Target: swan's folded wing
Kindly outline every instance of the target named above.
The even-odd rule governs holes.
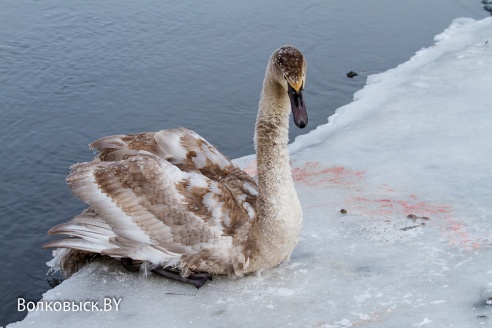
[[[130,135],[119,135],[109,136],[98,140],[89,146],[93,149],[97,149],[100,153],[98,159],[102,161],[115,161],[127,159],[143,150],[151,153],[178,167],[182,171],[200,173],[210,179],[218,182],[229,190],[245,208],[250,218],[254,217],[254,211],[258,190],[256,181],[232,162],[215,147],[193,131],[185,128],[177,128],[155,132]]]
[[[66,239],[66,247],[89,250],[104,247],[101,253],[114,256],[124,256],[164,264],[174,263],[183,256],[192,256],[204,250],[217,249],[226,255],[233,244],[232,232],[247,223],[255,214],[249,212],[243,202],[249,197],[255,197],[250,193],[241,201],[225,186],[198,173],[181,171],[175,166],[149,152],[141,151],[126,159],[114,162],[93,162],[74,165],[71,173],[67,180],[74,194],[90,205],[91,212],[68,223],[54,228],[53,233],[69,235],[74,237]],[[54,246],[64,247],[63,242],[54,241]],[[97,219],[92,222],[90,215]]]
[[[223,170],[228,166],[233,165],[229,159],[199,135],[193,131],[185,128],[175,128],[177,129],[162,130],[158,132],[154,132],[126,135],[115,135],[102,138],[90,144],[90,147],[99,151],[99,160],[104,161],[115,161],[125,159],[135,155],[139,150],[144,150],[158,156],[175,165],[188,167],[199,170],[206,169]]]

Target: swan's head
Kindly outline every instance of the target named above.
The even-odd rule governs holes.
[[[305,59],[301,52],[292,46],[283,46],[274,52],[272,58],[277,69],[275,69],[278,82],[284,87],[289,97],[295,125],[300,128],[307,126],[308,118],[304,101],[303,93],[305,82],[307,64]]]

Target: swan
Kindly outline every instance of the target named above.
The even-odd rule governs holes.
[[[124,267],[131,271],[145,270],[148,266],[152,271],[170,278],[194,284],[198,289],[213,275],[226,275],[236,277],[274,267],[289,258],[299,239],[303,218],[301,206],[294,185],[289,164],[288,141],[288,130],[290,111],[297,127],[303,128],[309,123],[303,96],[306,74],[306,61],[301,52],[292,46],[284,46],[273,52],[267,66],[260,98],[254,136],[258,171],[257,182],[196,133],[183,127],[156,132],[104,137],[88,146],[100,152],[93,161],[73,165],[66,181],[74,194],[88,204],[88,208],[68,222],[55,226],[49,230],[48,235],[65,235],[63,239],[54,240],[45,244],[43,248],[56,248],[54,258],[47,264],[68,277],[79,269],[92,256],[99,254],[120,259]]]

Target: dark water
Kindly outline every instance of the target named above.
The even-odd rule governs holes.
[[[85,207],[70,194],[64,180],[71,164],[92,159],[93,154],[87,147],[88,143],[104,135],[158,130],[183,125],[195,130],[232,158],[253,153],[253,128],[265,66],[272,51],[283,44],[293,44],[303,51],[308,61],[306,96],[310,125],[304,130],[292,129],[291,138],[325,123],[335,109],[351,101],[353,93],[364,85],[366,75],[383,71],[407,60],[416,51],[433,43],[433,36],[449,25],[453,18],[465,16],[479,19],[488,16],[479,0],[363,1],[318,1],[304,2],[289,0],[236,2],[228,1],[150,1],[144,2],[123,0],[93,1],[68,1],[56,0],[36,1],[2,0],[0,4],[0,194],[1,281],[0,300],[0,325],[22,319],[26,313],[17,312],[17,296],[37,301],[48,288],[45,262],[51,258],[51,253],[39,247],[50,239],[45,234],[52,225],[68,220]],[[345,75],[350,69],[359,72],[359,77],[349,80]]]

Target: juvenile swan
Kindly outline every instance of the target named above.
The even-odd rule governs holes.
[[[275,51],[269,60],[264,80],[256,123],[255,138],[258,172],[258,183],[210,144],[193,131],[182,128],[130,135],[109,136],[92,143],[90,147],[99,151],[99,155],[91,162],[74,165],[67,181],[74,194],[88,204],[88,208],[70,221],[56,226],[49,230],[49,235],[64,235],[68,237],[46,243],[43,248],[57,247],[54,259],[48,264],[70,277],[89,257],[99,254],[120,258],[123,265],[130,270],[138,270],[146,264],[155,272],[171,278],[195,284],[198,289],[212,275],[238,276],[275,266],[289,258],[298,241],[302,223],[302,212],[292,179],[287,148],[289,115],[292,110],[295,125],[304,129],[308,121],[303,95],[306,72],[306,61],[300,51],[291,46],[284,46]]]

